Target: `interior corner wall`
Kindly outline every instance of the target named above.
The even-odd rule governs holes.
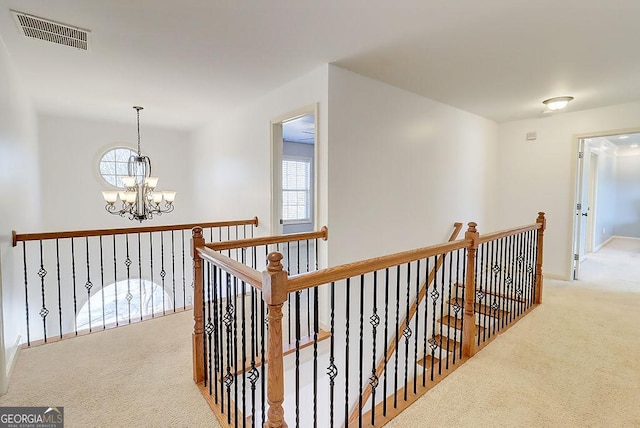
[[[103,120],[64,116],[39,115],[39,134],[42,200],[45,213],[42,226],[45,231],[56,231],[139,226],[138,222],[107,213],[101,191],[114,189],[103,180],[98,171],[99,158],[110,148],[121,145],[136,150],[137,136],[135,117],[132,110],[131,122],[124,123]],[[195,219],[193,209],[193,190],[190,175],[192,157],[190,132],[181,130],[145,125],[143,115],[141,126],[141,148],[143,153],[152,159],[152,174],[160,178],[158,189],[177,191],[175,209],[172,213],[155,217],[145,222],[143,226],[186,223],[203,218]]]
[[[453,222],[476,221],[481,232],[490,232],[495,224],[485,215],[494,198],[497,133],[497,125],[492,121],[331,65],[329,72],[329,216],[330,220],[329,259],[332,266],[357,260],[430,245],[446,241],[453,230]]]
[[[12,248],[11,237],[11,230],[33,230],[39,228],[40,218],[40,197],[38,164],[37,121],[35,110],[28,97],[21,79],[10,63],[10,59],[0,39],[0,109],[0,198],[3,202],[0,206],[0,394],[5,393],[8,383],[8,374],[17,351],[17,345],[24,330],[24,298],[20,280],[20,272],[16,267],[20,254],[17,248]]]
[[[616,236],[640,238],[640,154],[629,154],[616,157],[616,182],[617,188],[616,215],[613,233]]]
[[[233,219],[259,217],[259,225],[256,236],[264,236],[271,233],[271,121],[298,109],[318,103],[319,109],[316,127],[317,138],[318,168],[317,198],[319,207],[317,225],[325,225],[327,221],[325,206],[326,196],[327,104],[327,66],[325,65],[259,98],[251,104],[230,113],[226,116],[212,121],[194,134],[195,151],[198,155],[193,166],[198,212],[210,215],[215,218]]]
[[[545,234],[544,272],[565,279],[570,279],[576,192],[577,158],[577,135],[585,135],[608,131],[622,130],[640,127],[640,102],[631,103],[576,112],[565,112],[542,118],[504,123],[499,126],[497,181],[497,202],[493,215],[505,228],[534,222],[537,211],[545,211],[547,219],[547,230]],[[526,141],[525,136],[529,131],[537,131],[536,141]]]

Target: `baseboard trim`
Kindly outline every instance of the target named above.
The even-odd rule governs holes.
[[[559,280],[567,281],[569,280],[565,275],[550,273],[544,273],[544,278],[548,279]]]
[[[6,383],[5,388],[8,389],[11,377],[17,360],[18,354],[21,348],[21,336],[19,335],[16,340],[10,352],[6,367],[5,366],[6,374]],[[6,389],[5,391],[0,391],[0,395],[6,393]]]
[[[621,236],[620,236],[616,235],[614,237],[613,235],[611,239],[616,238],[625,239],[636,240],[640,240],[640,237]]]
[[[607,240],[595,247],[593,253],[597,252],[612,241],[617,236],[612,236],[607,239]]]

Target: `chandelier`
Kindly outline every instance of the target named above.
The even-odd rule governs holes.
[[[140,147],[140,111],[143,107],[135,106],[133,107],[137,112],[137,134],[138,138],[137,155],[132,155],[128,161],[128,176],[121,178],[126,191],[102,191],[106,206],[106,211],[113,215],[128,216],[130,220],[142,221],[153,218],[153,215],[159,215],[173,211],[176,191],[156,191],[158,177],[151,177],[151,161],[149,157],[142,155]],[[119,197],[121,204],[120,210],[116,204]]]

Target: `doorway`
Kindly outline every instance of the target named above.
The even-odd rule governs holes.
[[[307,232],[315,230],[316,194],[317,106],[311,106],[285,115],[272,122],[272,233],[277,234],[286,234]]]
[[[589,260],[600,258],[600,251],[610,246],[616,246],[620,239],[640,239],[640,131],[614,132],[578,137],[578,163],[576,183],[576,199],[574,223],[574,241],[572,257],[572,280],[588,280],[597,274],[597,263]],[[636,248],[627,244],[624,248]],[[615,250],[621,257],[626,256]]]

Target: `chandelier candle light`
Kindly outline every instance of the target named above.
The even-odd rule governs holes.
[[[175,191],[155,191],[159,177],[151,177],[151,162],[149,157],[142,155],[140,147],[140,111],[143,107],[135,106],[133,107],[137,112],[137,133],[138,137],[137,154],[130,157],[128,163],[128,176],[121,178],[126,191],[102,191],[104,199],[107,203],[106,208],[107,212],[124,217],[127,214],[131,220],[141,221],[153,218],[153,215],[172,212],[174,208]],[[122,204],[122,208],[118,210],[116,203],[119,198]]]

